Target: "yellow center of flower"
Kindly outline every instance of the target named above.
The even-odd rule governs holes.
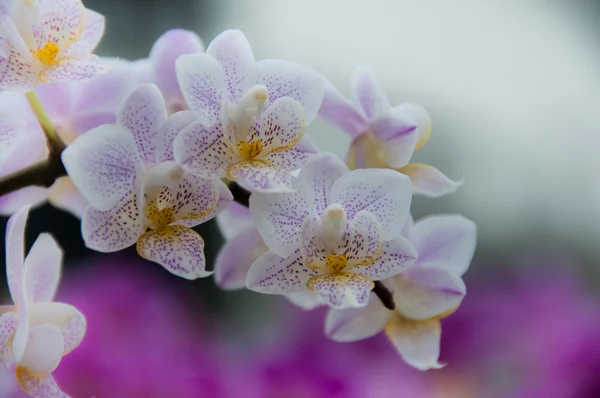
[[[157,201],[152,201],[146,204],[146,216],[149,229],[159,229],[167,226],[175,221],[174,212],[172,207],[167,207],[160,210],[158,206]]]
[[[245,141],[240,141],[237,145],[240,155],[244,160],[251,160],[255,158],[263,150],[263,146],[260,140],[255,140],[249,143]]]
[[[47,42],[43,47],[36,50],[34,55],[38,56],[37,57],[44,65],[49,66],[55,63],[59,48],[56,44],[52,42]]]
[[[331,254],[326,257],[326,266],[329,271],[333,273],[338,273],[345,269],[347,265],[348,261],[347,256],[344,254],[337,255]]]

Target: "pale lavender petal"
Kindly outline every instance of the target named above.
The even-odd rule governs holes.
[[[0,115],[0,156],[2,160],[0,162],[3,163],[5,158],[8,154],[8,153],[20,139],[19,135],[21,135],[26,127],[26,122],[23,118],[16,114],[14,114],[7,110],[3,110]]]
[[[325,323],[325,331],[327,336],[335,341],[342,342],[350,342],[365,339],[373,336],[383,331],[386,324],[392,315],[391,311],[384,307],[380,300],[372,293],[369,303],[365,307],[359,308],[351,308],[343,310],[338,310],[332,309],[328,312]]]
[[[176,138],[173,143],[174,151],[174,157],[178,164],[188,171],[204,178],[222,178],[226,176],[227,172],[227,168],[237,160],[231,152],[225,141],[225,138],[220,125],[216,125],[208,128],[204,126],[201,122],[196,122],[183,130]]]
[[[70,56],[61,59],[58,63],[45,70],[39,74],[39,79],[41,83],[48,83],[69,80],[74,80],[74,81],[90,79],[104,72],[108,68],[105,64],[98,56],[91,54],[86,54],[82,55]]]
[[[350,272],[341,273],[318,275],[311,278],[307,284],[308,289],[318,294],[325,303],[331,307],[337,309],[356,308],[366,306],[369,300],[371,290],[374,286],[373,281],[361,275]]]
[[[431,132],[431,119],[428,112],[420,105],[415,103],[404,103],[393,108],[392,108],[391,112],[395,114],[413,121],[417,127],[417,134],[418,138],[415,150],[416,151],[423,147],[428,140]]]
[[[85,17],[85,9],[82,3],[76,0],[45,0],[35,4],[38,6],[39,14],[35,18],[31,18],[32,12],[27,13],[30,18],[31,27],[37,48],[43,47],[46,43],[50,42],[56,44],[59,49],[65,48],[79,36],[84,29]],[[26,14],[20,13],[23,18]]]
[[[56,325],[50,324],[42,324],[40,325],[32,325],[29,335],[25,351],[18,365],[38,374],[43,375],[48,374],[56,369],[62,357],[64,349],[64,339],[60,329]]]
[[[24,250],[25,228],[29,212],[29,206],[24,206],[9,219],[7,224],[5,241],[6,255],[6,268],[8,284],[11,296],[18,308],[24,305],[26,300],[24,296],[25,286],[23,286],[24,274]]]
[[[133,136],[136,142],[137,148],[143,162],[148,165],[153,165],[157,162],[156,149],[157,141],[163,138],[158,138],[159,127],[167,120],[167,112],[165,102],[162,93],[155,84],[141,84],[130,93],[121,107],[118,114],[117,122],[127,128]]]
[[[314,155],[302,168],[298,176],[298,181],[301,188],[309,197],[309,201],[314,204],[314,208],[317,214],[322,214],[330,203],[331,190],[335,181],[345,174],[349,172],[347,167],[342,160],[334,154],[326,152]]]
[[[223,237],[227,240],[232,238],[244,229],[248,228],[254,225],[249,208],[242,205],[236,202],[232,202],[224,211],[217,216],[216,220]]]
[[[143,216],[138,209],[136,197],[131,191],[125,199],[112,208],[106,211],[99,211],[90,206],[87,208],[82,217],[82,224],[81,226],[83,238],[87,247],[100,252],[113,252],[121,250],[133,245],[145,230]]]
[[[67,323],[62,330],[62,333],[64,341],[64,349],[63,356],[66,355],[79,346],[85,335],[87,324],[85,316],[75,308],[71,306],[71,314]]]
[[[33,397],[56,398],[70,398],[60,390],[54,378],[50,375],[41,378],[35,373],[24,367],[17,367],[16,372],[16,376],[19,383],[23,390]]]
[[[338,203],[342,205],[350,221],[359,211],[365,210],[373,214],[381,225],[384,241],[390,240],[399,235],[401,231],[401,226],[407,221],[412,195],[410,181],[406,176],[394,170],[376,169],[361,169],[352,171],[344,175],[335,182],[331,191],[331,203]]]
[[[351,81],[351,85],[354,98],[365,116],[369,119],[382,114],[388,112],[391,107],[387,97],[373,75],[371,70],[365,66],[360,66],[354,71]]]
[[[26,289],[29,301],[36,303],[53,301],[61,274],[61,269],[63,254],[62,250],[53,237],[49,233],[44,233],[39,235],[28,254],[25,260],[25,280],[27,284]]]
[[[13,337],[15,333],[18,321],[17,314],[16,312],[8,312],[0,315],[0,364],[7,364],[12,362],[13,360],[11,349]]]
[[[132,134],[125,127],[118,125],[102,125],[79,137],[62,152],[62,160],[65,167],[74,184],[93,207],[99,210],[109,210],[132,189],[139,170],[141,160]]]
[[[227,186],[220,180],[216,179],[208,180],[186,173],[179,186],[173,207],[174,209],[173,217],[177,220],[176,224],[191,227],[199,225],[213,218],[231,204],[233,197]]]
[[[33,65],[32,58],[26,46],[12,22],[9,18],[4,17],[0,22],[0,28],[1,32],[0,39],[0,88],[4,89],[24,91],[30,91],[34,89],[38,83],[38,75],[39,69]]]
[[[36,87],[35,92],[39,100],[59,131],[61,130],[61,124],[69,124],[72,113],[72,109],[75,98],[76,86],[84,82],[79,83],[68,81],[55,82],[57,83],[40,84]],[[27,113],[33,113],[30,108]]]
[[[323,101],[324,83],[324,77],[312,70],[297,63],[273,59],[258,61],[251,70],[248,75],[246,83],[246,89],[258,84],[266,86],[268,90],[270,103],[272,103],[283,97],[289,97],[299,102],[302,106],[306,115],[306,125],[310,124],[315,118]]]
[[[199,36],[194,32],[182,29],[172,29],[163,34],[155,43],[151,49],[150,56],[153,66],[156,83],[163,93],[167,102],[183,100],[183,97],[179,88],[175,68],[175,64],[177,60],[181,55],[198,53],[204,52],[204,46]]]
[[[376,138],[381,142],[381,149],[383,152],[385,161],[390,167],[395,168],[401,167],[407,164],[414,153],[418,137],[418,133],[416,123],[409,119],[394,114],[390,112],[376,117],[368,121],[369,130],[374,133]]]
[[[295,170],[304,166],[312,156],[318,152],[318,149],[312,141],[307,135],[304,135],[294,147],[284,152],[273,153],[261,158],[265,160],[272,162],[281,167],[287,170]]]
[[[406,175],[411,179],[412,189],[414,194],[419,194],[431,197],[439,197],[454,192],[463,184],[464,180],[458,181],[453,181],[436,168],[425,164],[410,163],[398,170]]]
[[[205,270],[206,264],[204,254],[204,242],[201,236],[196,232],[190,228],[179,225],[171,225],[157,230],[151,230],[143,234],[138,241],[136,247],[139,254],[144,258],[162,265],[167,270],[177,276],[191,280],[209,276],[213,273]]]
[[[298,249],[286,257],[281,257],[271,251],[267,252],[257,259],[251,266],[246,279],[246,285],[248,289],[262,293],[269,294],[284,294],[306,290],[309,279],[317,274],[315,271],[303,265]]]
[[[88,202],[74,185],[69,177],[61,177],[52,185],[48,199],[52,205],[62,210],[69,212],[78,218],[81,218],[88,205]]]
[[[246,88],[244,84],[249,70],[255,63],[251,47],[243,33],[238,30],[227,30],[214,38],[207,48],[206,53],[216,59],[220,64],[224,72],[229,101],[236,101],[243,95]]]
[[[4,216],[8,216],[19,210],[22,206],[27,205],[34,207],[41,205],[48,197],[49,193],[48,189],[41,187],[33,186],[21,189],[12,193],[0,196],[0,215]]]
[[[352,272],[361,274],[373,280],[382,280],[404,272],[413,265],[418,256],[416,251],[412,244],[407,239],[402,236],[398,236],[392,240],[385,243],[378,257],[369,265],[352,268]]]
[[[190,54],[182,55],[176,62],[176,71],[178,83],[184,97],[189,108],[194,111],[201,122],[206,126],[212,126],[219,122],[226,91],[226,78],[222,67],[216,59],[206,54]]]
[[[260,234],[268,248],[273,252],[281,256],[288,256],[299,248],[299,237],[300,229],[305,218],[309,214],[310,210],[309,203],[302,192],[296,191],[288,193],[275,193],[267,194],[258,192],[254,192],[250,198],[250,210],[255,224]]]
[[[239,162],[229,167],[227,171],[227,178],[238,183],[243,187],[254,192],[272,193],[291,192],[292,178],[289,170],[286,170],[272,162],[267,161],[260,159],[255,160]]]
[[[253,263],[268,250],[257,231],[253,226],[249,226],[230,239],[221,249],[217,257],[215,264],[215,278],[217,285],[226,290],[234,290],[246,287],[246,276]]]
[[[414,228],[414,220],[411,214],[409,214],[408,218],[405,224],[402,229],[401,235],[411,242],[412,242],[412,236]]]
[[[285,152],[295,147],[305,133],[306,127],[306,120],[304,112],[300,103],[288,97],[276,99],[261,115],[258,121],[259,129],[258,139],[262,142],[262,153],[271,153],[272,157],[276,157],[278,152]]]
[[[416,320],[423,320],[443,314],[458,307],[466,293],[465,284],[459,276],[444,268],[445,264],[428,263],[419,265],[410,269],[398,277],[394,279],[394,298],[397,310],[407,317]]]
[[[316,308],[325,304],[319,295],[313,292],[307,291],[302,291],[300,292],[295,292],[286,294],[285,296],[290,302],[304,310],[308,311]]]
[[[387,325],[385,329],[387,335],[406,363],[420,370],[438,369],[444,367],[438,361],[440,350],[441,324],[439,318],[433,318],[421,321],[417,320],[412,320],[402,316],[398,312],[394,312],[391,320]]]
[[[156,163],[161,162],[174,160],[174,142],[177,136],[186,128],[195,122],[196,120],[195,114],[191,111],[182,111],[176,113],[168,118],[159,128],[156,144]]]
[[[70,44],[61,54],[80,54],[91,53],[96,48],[104,33],[105,25],[105,17],[98,13],[89,9],[85,9],[85,24],[83,32],[74,43]]]
[[[460,215],[444,215],[442,216],[431,216],[418,221],[414,228],[412,242],[416,249],[419,255],[419,263],[436,263],[445,264],[445,268],[453,272],[457,275],[461,275],[468,269],[475,250],[477,229],[475,223]]]
[[[349,134],[354,138],[367,131],[366,120],[363,116],[348,99],[343,96],[329,81],[325,81],[324,95],[322,104],[318,114],[323,118]]]

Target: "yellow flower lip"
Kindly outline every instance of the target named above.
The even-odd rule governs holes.
[[[241,141],[237,146],[241,157],[245,160],[251,160],[260,154],[263,149],[263,146],[260,140],[255,140],[249,143],[245,141]]]
[[[40,60],[43,65],[50,66],[55,64],[57,55],[59,51],[59,47],[53,42],[47,42],[43,47],[36,50],[34,55]]]

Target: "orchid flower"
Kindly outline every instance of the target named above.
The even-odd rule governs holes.
[[[320,75],[297,64],[278,60],[266,60],[255,62],[251,48],[244,35],[238,31],[226,31],[214,39],[207,48],[206,54],[183,55],[178,60],[176,66],[179,85],[188,105],[196,114],[198,121],[186,129],[175,141],[175,159],[183,168],[204,178],[226,178],[239,183],[249,190],[265,192],[279,192],[289,190],[291,185],[291,170],[300,168],[317,149],[304,134],[307,125],[315,118],[323,97],[323,83]]]
[[[461,276],[468,268],[475,250],[476,240],[476,225],[471,221],[459,215],[446,215],[426,218],[416,223],[409,235],[419,257],[413,267],[400,275],[388,279],[383,282],[393,293],[396,309],[391,313],[374,296],[367,306],[361,309],[333,310],[329,312],[326,322],[326,333],[334,340],[343,342],[365,339],[385,330],[388,337],[406,362],[417,369],[424,370],[442,367],[438,362],[440,347],[441,326],[440,319],[450,315],[458,308],[466,292]]]
[[[260,257],[269,251],[255,226],[248,208],[234,202],[230,206],[216,217],[220,229],[226,241],[219,253],[214,264],[215,274],[215,280],[218,286],[226,290],[234,290],[246,288],[246,276],[253,263]],[[295,304],[304,309],[309,310],[324,304],[318,295],[308,291],[306,292],[297,292],[286,294],[285,297]]]
[[[118,60],[109,71],[92,79],[84,81],[69,81],[37,85],[35,92],[54,125],[61,140],[67,145],[72,143],[75,138],[93,128],[103,124],[115,122],[120,104],[135,85],[136,79],[133,63]],[[0,92],[0,108],[8,114],[2,116],[0,123],[0,177],[30,166],[47,158],[48,154],[46,138],[37,119],[23,93],[12,91]],[[35,186],[28,187],[7,195],[0,197],[0,214],[10,215],[26,204],[37,205],[48,199],[53,206],[68,211],[80,218],[87,206],[87,202],[72,183],[69,177],[60,177],[49,189]]]
[[[51,374],[58,366],[63,356],[68,354],[80,344],[85,333],[86,325],[85,317],[75,308],[67,304],[53,302],[60,277],[62,251],[50,234],[41,234],[24,260],[24,231],[30,207],[24,207],[14,214],[8,222],[6,236],[6,260],[8,283],[14,306],[4,306],[0,308],[0,361],[9,367],[16,365],[16,378],[23,390],[33,397],[45,398],[66,397],[60,390]]]
[[[10,5],[6,1],[0,13],[0,88],[31,91],[40,83],[47,83],[68,80],[82,80],[92,78],[105,69],[101,59],[90,53],[94,50],[103,35],[105,22],[103,16],[85,8],[80,0],[15,0]]]
[[[116,124],[109,124],[98,127],[81,136],[63,152],[62,159],[68,174],[90,204],[82,216],[82,235],[87,246],[101,252],[113,252],[121,250],[136,243],[137,251],[142,257],[160,264],[174,274],[189,279],[208,276],[213,273],[205,271],[204,243],[200,235],[191,229],[213,217],[231,202],[232,196],[225,184],[218,180],[203,180],[182,170],[173,160],[172,142],[177,134],[186,126],[194,122],[195,117],[191,111],[179,112],[167,120],[167,112],[164,99],[159,89],[154,84],[143,84],[131,92],[119,111]]]
[[[350,172],[341,160],[329,153],[316,155],[302,168],[294,185],[296,192],[267,194],[256,192],[250,197],[250,209],[256,226],[269,251],[254,262],[247,275],[247,287],[258,292],[272,294],[282,294],[310,291],[316,293],[325,303],[334,308],[360,307],[367,304],[374,281],[391,277],[407,269],[417,257],[414,248],[400,233],[398,225],[403,225],[408,218],[411,199],[410,182],[406,176],[391,170],[357,170]]]
[[[431,128],[430,116],[422,106],[412,103],[406,103],[392,107],[382,89],[376,81],[370,69],[366,67],[360,67],[355,70],[352,80],[353,103],[348,100],[330,83],[326,82],[323,103],[318,114],[349,134],[353,138],[347,161],[351,169],[360,168],[393,168],[410,177],[414,193],[434,197],[441,196],[455,191],[461,183],[451,180],[434,167],[425,164],[409,163],[413,154],[424,146],[429,139]]]

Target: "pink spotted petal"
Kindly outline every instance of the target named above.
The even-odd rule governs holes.
[[[392,315],[392,312],[383,306],[380,300],[372,294],[369,302],[366,307],[358,308],[351,308],[342,310],[330,309],[327,315],[325,325],[325,329],[327,336],[335,341],[342,342],[350,342],[365,339],[373,336],[384,330],[385,326]]]
[[[132,91],[125,100],[120,109],[117,118],[117,122],[127,128],[134,137],[138,151],[144,164],[153,165],[157,162],[156,149],[157,141],[163,137],[158,138],[159,128],[167,119],[167,112],[165,102],[162,94],[156,85],[147,83],[148,84],[141,84]]]
[[[303,291],[286,294],[285,296],[290,302],[304,310],[308,311],[316,308],[320,306],[324,305],[324,303],[320,296],[312,292],[308,291]]]
[[[24,367],[17,367],[16,374],[19,384],[24,391],[33,397],[56,398],[70,398],[61,391],[53,377],[49,375],[41,378],[38,375]]]
[[[91,54],[85,54],[81,55],[74,55],[61,58],[58,63],[45,70],[39,74],[39,81],[42,83],[48,83],[69,80],[76,81],[90,79],[100,74],[105,71],[107,67],[101,59],[95,55]]]
[[[26,91],[30,91],[34,89],[38,83],[38,74],[39,70],[34,66],[22,41],[18,35],[12,22],[4,18],[0,23],[0,33],[3,35],[0,38],[0,88],[2,89]],[[15,40],[21,41],[20,46],[14,46],[14,41],[7,35],[15,35],[19,37]]]
[[[382,250],[384,244],[381,227],[375,216],[367,211],[362,210],[356,214],[350,225],[352,233],[350,244],[345,248],[349,266],[359,267],[353,272],[359,272],[371,268],[378,258]],[[367,270],[367,277],[376,280]]]
[[[18,321],[17,313],[13,312],[8,312],[0,315],[0,364],[7,364],[13,361],[13,356],[11,350],[12,341],[17,327]]]
[[[367,131],[366,119],[347,98],[346,98],[327,80],[324,85],[325,87],[323,101],[319,113],[320,116],[342,130],[348,133],[352,138],[356,138],[362,133]]]
[[[361,275],[349,272],[319,275],[315,276],[309,280],[307,285],[308,289],[318,294],[325,303],[331,307],[337,309],[356,308],[366,306],[369,300],[371,290],[374,286],[373,281]]]
[[[272,193],[291,192],[292,178],[290,172],[271,162],[259,159],[256,160],[246,161],[239,162],[229,167],[227,171],[227,178],[238,183],[243,187],[251,191],[267,193]]]
[[[62,333],[64,341],[64,349],[63,356],[66,355],[79,346],[84,337],[86,330],[87,325],[85,317],[83,314],[74,308],[73,309],[72,314],[68,319],[67,323],[62,329]]]
[[[41,233],[37,239],[28,254],[25,260],[25,280],[27,284],[27,288],[28,300],[34,303],[47,302],[53,301],[60,278],[63,253],[55,239],[49,233]]]
[[[279,99],[285,97],[293,99],[300,104],[306,116],[306,124],[310,124],[315,118],[323,100],[324,84],[324,80],[323,76],[308,68],[293,62],[272,59],[259,61],[254,66],[247,77],[246,88],[248,88],[258,84],[266,86],[268,90],[270,103],[274,103]]]
[[[424,321],[412,320],[401,315],[397,312],[394,312],[392,318],[385,328],[386,334],[404,360],[410,365],[420,370],[438,369],[444,367],[438,361],[440,350],[441,324],[439,319],[433,318]]]
[[[89,9],[85,9],[85,21],[84,30],[77,40],[63,51],[62,54],[82,54],[91,53],[96,48],[104,33],[105,27],[105,17],[98,13]]]
[[[226,290],[234,290],[246,287],[246,276],[250,268],[255,261],[268,250],[257,231],[252,225],[240,231],[226,243],[221,249],[217,257],[215,264],[215,278],[217,285]]]
[[[23,367],[36,374],[41,375],[47,375],[56,369],[63,355],[64,349],[64,339],[61,331],[56,325],[50,324],[36,325],[31,327],[24,355],[18,363],[18,367]]]
[[[325,268],[326,260],[329,251],[325,241],[321,235],[322,227],[321,218],[315,214],[306,215],[299,232],[299,243],[301,256],[304,264],[312,268],[321,270]]]
[[[41,48],[48,43],[55,43],[61,50],[75,42],[81,35],[84,30],[85,16],[85,9],[80,0],[45,0],[39,2],[39,16],[37,22],[33,27],[33,32],[35,37],[37,48]]]
[[[414,163],[410,163],[399,170],[411,179],[413,193],[431,197],[439,197],[454,192],[462,185],[463,181],[453,181],[437,169],[429,165]]]
[[[261,115],[258,123],[260,127],[260,132],[258,137],[262,143],[263,147],[263,153],[271,153],[284,152],[289,150],[296,146],[304,134],[306,129],[306,119],[304,111],[300,103],[288,97],[278,99],[269,106]]]
[[[87,200],[82,195],[72,182],[70,178],[66,177],[60,177],[53,185],[50,191],[50,195],[48,199],[51,204],[56,207],[72,214],[77,218],[81,218],[88,205]]]
[[[182,55],[176,62],[176,73],[179,86],[189,108],[194,111],[201,122],[206,126],[212,126],[219,122],[223,104],[226,93],[226,78],[222,67],[216,59],[206,54],[190,54]]]
[[[402,236],[398,236],[392,240],[384,243],[379,255],[371,264],[353,268],[352,272],[358,273],[367,277],[373,280],[382,280],[404,272],[412,266],[418,257],[415,249],[411,243]]]
[[[140,237],[137,243],[137,251],[143,258],[160,264],[170,272],[183,278],[192,280],[198,278],[210,276],[213,272],[205,270],[204,242],[201,236],[193,230],[187,227],[179,225],[171,225],[158,230],[150,230]]]
[[[317,272],[303,265],[299,251],[297,250],[286,257],[281,257],[270,251],[265,253],[261,256],[253,263],[248,272],[246,280],[246,285],[248,289],[262,293],[269,294],[284,294],[303,291],[307,288],[307,283]]]
[[[169,117],[159,128],[156,143],[156,163],[174,160],[174,142],[177,136],[186,128],[194,123],[196,120],[195,114],[191,111],[180,111]]]
[[[175,199],[174,210],[175,208],[174,216],[178,224],[193,227],[205,222],[213,218],[219,213],[228,207],[233,199],[231,192],[228,188],[222,181],[217,179],[209,180],[201,179],[187,173],[181,182]]]
[[[199,53],[204,52],[204,46],[199,36],[194,32],[182,29],[174,29],[166,32],[155,42],[150,53],[150,58],[152,62],[153,66],[156,83],[163,93],[167,102],[178,101],[182,101],[183,97],[177,81],[175,66],[176,61],[181,55]]]
[[[6,269],[9,289],[13,301],[19,309],[26,304],[25,295],[25,286],[23,285],[24,277],[24,252],[25,248],[24,244],[25,232],[25,228],[29,212],[29,206],[24,206],[12,216],[11,216],[7,224],[5,241],[6,253]]]
[[[236,159],[227,146],[220,124],[210,127],[206,127],[200,122],[196,122],[183,130],[176,138],[173,143],[175,160],[185,169],[192,173],[205,178],[222,178],[226,176],[227,172],[227,167],[234,163]]]
[[[227,30],[214,38],[207,48],[206,53],[216,59],[221,66],[225,76],[228,95],[227,99],[231,102],[238,100],[244,93],[246,88],[245,83],[248,72],[255,62],[251,47],[243,33],[238,30]]]
[[[224,211],[217,216],[216,220],[223,237],[227,240],[231,239],[243,230],[254,225],[249,208],[242,205],[236,202],[232,202]]]
[[[138,209],[137,198],[133,193],[129,193],[125,199],[109,210],[105,211],[101,211],[89,206],[85,211],[82,217],[82,224],[81,226],[83,238],[87,247],[100,252],[115,252],[126,248],[134,244],[145,229],[142,215]]]
[[[310,138],[305,134],[294,147],[284,152],[272,153],[264,157],[264,160],[272,162],[281,167],[287,170],[294,170],[302,168],[314,154],[318,153],[318,149]]]
[[[63,151],[62,156],[63,163],[69,175],[75,185],[94,208],[105,211],[113,207],[133,189],[141,161],[134,138],[125,127],[118,125],[104,125],[94,129],[79,137]]]
[[[376,81],[372,72],[367,66],[360,66],[355,71],[352,77],[351,85],[354,98],[365,116],[369,119],[387,112],[391,107],[387,97],[381,87]]]
[[[331,192],[331,203],[338,203],[342,205],[350,221],[359,211],[365,210],[373,214],[381,226],[384,241],[392,239],[400,234],[401,228],[407,220],[412,196],[410,181],[406,176],[394,170],[376,169],[361,169],[345,174],[334,183]]]

